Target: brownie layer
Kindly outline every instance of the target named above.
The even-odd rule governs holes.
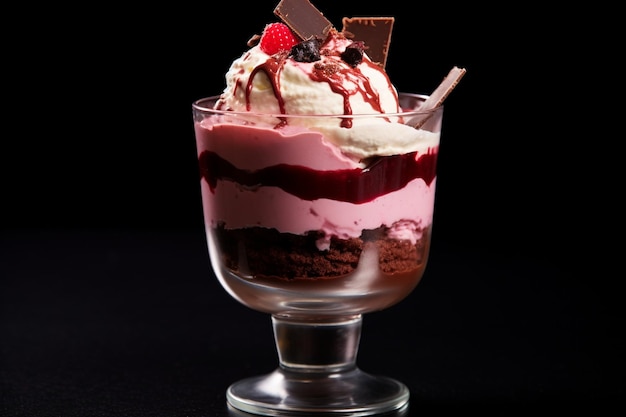
[[[316,241],[323,237],[322,232],[310,232],[304,235],[281,233],[274,229],[255,227],[240,229],[226,229],[220,226],[214,232],[221,248],[222,260],[225,266],[232,270],[246,275],[272,277],[290,280],[295,279],[337,278],[350,274],[356,269],[365,244],[370,241],[378,248],[380,270],[386,274],[403,273],[420,267],[426,262],[428,243],[428,230],[424,230],[421,238],[414,244],[407,240],[388,239],[385,228],[364,231],[359,238],[341,239],[333,236],[329,249],[324,251],[317,250]]]

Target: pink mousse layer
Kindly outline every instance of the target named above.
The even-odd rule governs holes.
[[[257,226],[276,229],[280,232],[298,234],[320,230],[326,232],[327,240],[317,244],[321,250],[328,244],[331,236],[342,238],[359,237],[363,230],[386,226],[391,228],[390,235],[399,239],[408,239],[414,242],[421,237],[421,231],[432,223],[435,194],[436,178],[428,185],[421,177],[411,181],[401,189],[388,193],[368,202],[359,204],[322,198],[310,201],[299,198],[277,187],[266,186],[247,188],[228,180],[218,180],[213,190],[204,179],[201,184],[205,221],[208,228],[223,222],[226,228],[233,229]],[[255,170],[280,164],[298,165],[321,171],[358,168],[360,164],[343,155],[338,149],[325,141],[322,134],[298,128],[288,128],[284,131],[249,126],[223,125],[203,126],[196,123],[196,132],[198,155],[205,151],[213,151],[240,169]]]
[[[215,124],[211,125],[208,118],[202,125],[196,124],[196,136],[198,143],[198,154],[206,150],[214,152],[240,169],[249,170],[256,170],[270,166],[281,164],[298,165],[317,170],[334,170],[359,168],[359,163],[343,155],[337,147],[325,141],[322,134],[299,127],[284,126],[280,130],[247,125]]]

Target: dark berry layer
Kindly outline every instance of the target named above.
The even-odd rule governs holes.
[[[416,153],[378,158],[365,169],[358,169],[327,171],[317,171],[301,166],[295,166],[283,164],[269,167],[254,171],[238,169],[215,153],[208,151],[202,152],[199,157],[200,173],[201,177],[206,180],[213,191],[219,180],[230,180],[245,186],[275,186],[302,199],[311,201],[322,198],[359,204],[371,201],[378,197],[400,189],[415,178],[422,178],[429,186],[435,177],[437,152],[433,150],[416,158]]]

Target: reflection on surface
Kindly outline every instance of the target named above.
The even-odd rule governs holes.
[[[404,405],[404,406],[397,410],[380,414],[371,415],[374,417],[408,417],[409,413],[409,403]],[[228,417],[258,417],[257,415],[248,413],[237,409],[228,404]],[[286,417],[309,417],[332,416],[326,413],[318,414],[320,413],[307,413],[287,414],[281,412],[279,416]],[[353,417],[357,417],[360,415],[357,413],[351,413],[350,416]],[[346,416],[346,414],[338,414],[338,416]]]

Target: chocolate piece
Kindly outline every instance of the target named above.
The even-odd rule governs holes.
[[[322,13],[307,0],[281,0],[274,10],[274,14],[280,18],[287,26],[303,40],[309,39],[313,37],[317,37],[324,41],[329,31],[333,28],[332,23],[324,17]]]
[[[372,61],[376,62],[384,69],[385,67],[391,39],[391,35],[395,18],[391,17],[356,17],[350,18],[344,17],[342,21],[343,25],[343,31],[346,36],[355,40],[364,42],[367,49],[365,51]]]

